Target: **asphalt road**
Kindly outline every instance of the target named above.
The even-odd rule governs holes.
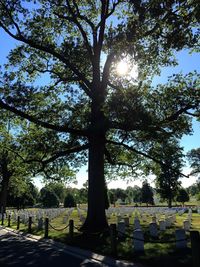
[[[56,248],[51,244],[45,242],[39,241],[29,240],[25,237],[21,235],[16,235],[10,232],[8,232],[0,228],[0,267],[4,267],[8,266],[13,267],[22,267],[26,266],[43,267],[65,267],[63,266],[75,267],[79,266],[84,267],[105,267],[110,266],[94,260],[72,255],[64,249],[60,248]]]

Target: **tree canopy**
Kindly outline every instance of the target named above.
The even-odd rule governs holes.
[[[49,137],[47,141],[54,147],[54,142],[50,137],[52,133],[56,138],[56,148],[39,160],[41,164],[59,160],[64,161],[66,165],[70,162],[71,166],[79,166],[88,162],[88,211],[86,220],[82,228],[83,231],[100,231],[108,226],[105,214],[106,199],[105,192],[106,185],[104,170],[109,174],[114,173],[109,166],[118,166],[118,172],[127,176],[136,174],[138,169],[143,169],[146,161],[160,161],[159,157],[155,157],[151,152],[151,148],[170,136],[179,138],[191,132],[191,116],[199,116],[199,105],[200,93],[198,89],[199,77],[198,73],[190,73],[186,75],[178,74],[170,78],[168,83],[154,87],[151,83],[152,77],[160,72],[160,67],[177,65],[174,52],[185,48],[198,51],[198,3],[194,1],[163,1],[149,0],[141,1],[121,0],[91,1],[81,0],[77,1],[59,0],[14,1],[0,0],[0,27],[13,39],[19,41],[19,45],[9,53],[7,69],[1,76],[0,89],[0,107],[14,113],[24,119],[28,124],[32,123],[45,128]],[[134,64],[138,68],[137,78],[129,75],[121,76],[116,73],[117,63],[123,60],[128,62],[130,70]],[[45,86],[38,85],[37,79],[45,74],[48,78]]]

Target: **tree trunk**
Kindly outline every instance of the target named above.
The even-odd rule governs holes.
[[[171,208],[172,206],[172,198],[170,193],[168,200],[168,208]]]
[[[105,230],[108,226],[105,211],[105,191],[104,164],[105,140],[105,124],[103,112],[101,110],[101,106],[98,101],[92,103],[91,122],[90,134],[89,139],[89,148],[88,171],[88,208],[86,220],[81,229],[82,231],[89,232],[97,232]]]

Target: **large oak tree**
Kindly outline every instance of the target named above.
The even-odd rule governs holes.
[[[160,67],[177,64],[172,53],[185,48],[196,48],[198,32],[195,28],[198,20],[197,1],[163,1],[147,0],[143,1],[113,0],[90,1],[84,0],[38,0],[34,1],[6,0],[0,0],[0,27],[11,37],[20,43],[9,55],[8,71],[2,76],[0,107],[9,110],[31,122],[56,132],[62,142],[66,143],[66,149],[60,149],[50,157],[49,161],[83,151],[82,158],[88,157],[88,208],[87,217],[82,229],[91,232],[102,230],[108,226],[105,214],[105,184],[104,169],[107,164],[122,166],[125,164],[133,170],[143,166],[144,159],[160,161],[152,156],[149,151],[154,144],[170,136],[179,138],[185,133],[189,133],[191,129],[189,117],[199,110],[200,93],[197,89],[197,75],[188,74],[185,78],[178,74],[165,85],[159,85],[156,89],[152,87],[150,81],[154,74],[158,74]],[[119,77],[116,73],[116,66],[118,62],[125,59],[130,65],[137,64],[139,71],[137,81],[129,76]],[[46,86],[39,86],[34,81],[42,74],[46,74],[47,80]]]

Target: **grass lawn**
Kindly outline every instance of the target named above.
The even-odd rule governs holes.
[[[75,246],[93,251],[94,252],[115,257],[121,259],[142,263],[148,266],[156,267],[160,266],[165,267],[192,267],[191,249],[191,245],[188,241],[188,248],[183,250],[179,250],[175,248],[175,242],[168,243],[167,241],[175,241],[175,229],[183,227],[183,222],[187,216],[186,212],[182,216],[176,215],[176,222],[169,228],[165,231],[159,234],[159,239],[153,239],[149,234],[148,225],[151,220],[151,216],[147,217],[146,221],[141,221],[141,226],[144,233],[145,245],[145,253],[141,254],[135,253],[133,249],[133,242],[132,238],[133,234],[133,226],[130,226],[128,230],[126,230],[126,237],[118,238],[117,255],[112,255],[109,232],[101,234],[88,234],[80,233],[78,230],[81,225],[77,210],[74,209],[69,218],[73,220],[75,227],[73,241],[69,237],[69,228],[66,228],[69,222],[64,223],[64,218],[67,213],[66,211],[58,217],[50,221],[49,230],[49,238]],[[192,223],[191,230],[196,230],[200,231],[200,214],[194,213],[192,215]],[[37,235],[44,236],[44,230],[37,231],[37,225],[32,225],[32,234]],[[108,219],[109,223],[116,223],[117,219],[116,214],[112,214]],[[20,228],[21,231],[27,232],[28,226],[21,223]],[[134,212],[130,218],[130,224],[133,224],[135,214]],[[17,225],[12,220],[11,227],[15,230]],[[159,240],[166,241],[166,243],[158,243]],[[6,219],[3,225],[7,225]],[[187,236],[189,239],[189,232],[187,232]]]

